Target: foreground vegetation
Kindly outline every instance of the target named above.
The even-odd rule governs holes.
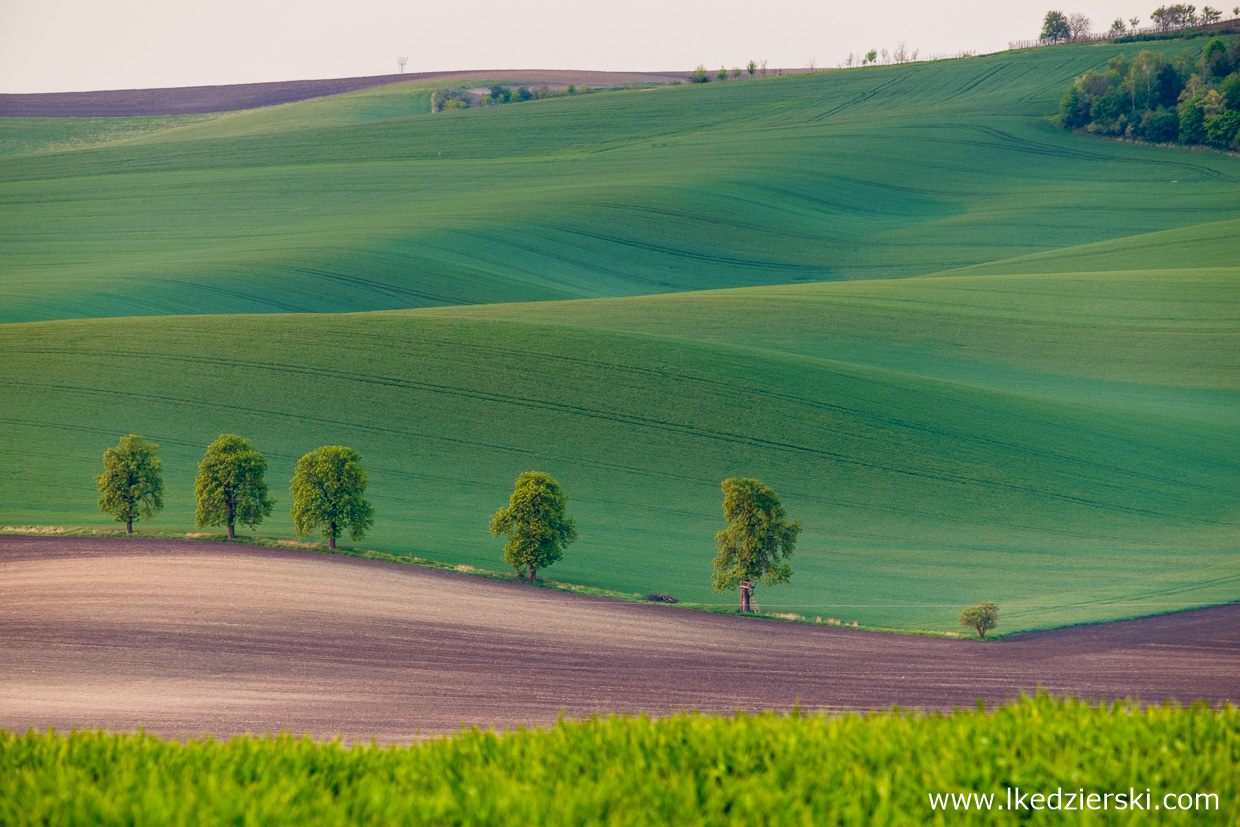
[[[1004,804],[1008,793],[1136,793],[1153,808],[1167,794],[1209,795],[1196,810],[1159,812],[1159,823],[1195,823],[1232,816],[1240,789],[1240,713],[1233,707],[1145,708],[1124,704],[1100,707],[1042,696],[979,714],[929,715],[898,713],[834,717],[763,714],[726,719],[684,714],[667,720],[621,719],[563,722],[548,730],[498,734],[474,730],[409,748],[346,747],[290,737],[168,743],[153,737],[96,733],[0,735],[0,821],[7,824],[258,823],[341,824],[804,824],[993,823],[996,813],[931,804],[930,796],[950,793],[991,795]],[[1133,814],[1117,810],[1114,795],[1108,812],[1022,812],[1036,823],[1109,823]]]

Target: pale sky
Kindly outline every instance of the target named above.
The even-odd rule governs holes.
[[[0,0],[0,92],[81,91],[364,76],[397,73],[397,55],[408,56],[407,72],[474,69],[690,70],[700,62],[710,68],[742,66],[751,58],[775,67],[836,66],[851,52],[894,46],[900,40],[925,55],[1001,51],[1010,41],[1035,38],[1048,8],[1089,14],[1096,30],[1106,29],[1116,16],[1147,18],[1156,0],[1074,0],[1066,5],[1014,0],[840,2],[833,0],[633,0],[623,3],[576,3],[565,0],[463,0],[435,3],[389,0],[202,0],[193,3],[176,0]]]

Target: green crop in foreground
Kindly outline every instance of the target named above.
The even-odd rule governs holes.
[[[7,824],[425,823],[448,824],[815,824],[992,823],[996,812],[932,807],[930,795],[980,793],[1007,807],[1010,787],[1032,808],[1030,794],[1077,793],[1073,812],[1025,811],[1034,823],[1106,823],[1133,818],[1136,808],[1118,809],[1115,794],[1137,792],[1141,810],[1158,808],[1159,823],[1234,823],[1240,764],[1240,713],[1233,707],[1145,708],[1126,703],[1103,707],[1040,695],[984,714],[926,715],[894,712],[874,715],[783,717],[770,713],[732,718],[681,715],[663,720],[621,718],[561,723],[549,730],[499,734],[476,730],[409,748],[346,747],[287,737],[170,743],[148,736],[77,733],[67,736],[0,733],[0,820]],[[1080,792],[1111,795],[1107,812],[1080,808]],[[1164,795],[1192,795],[1195,810],[1169,811]]]

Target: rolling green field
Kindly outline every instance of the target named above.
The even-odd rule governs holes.
[[[153,737],[82,732],[70,734],[0,734],[0,817],[6,824],[258,824],[659,824],[989,824],[1013,811],[1033,823],[1107,824],[1155,817],[1159,823],[1233,823],[1240,766],[1240,721],[1235,708],[1099,707],[1044,696],[995,709],[992,714],[780,717],[771,713],[732,719],[684,715],[656,721],[620,718],[560,723],[551,729],[503,734],[474,730],[406,749],[321,744],[285,737],[167,743]]]
[[[4,122],[0,181],[0,450],[16,460],[0,481],[0,525],[99,525],[93,481],[103,449],[131,431],[162,444],[168,507],[153,527],[191,529],[195,464],[218,433],[239,432],[268,455],[277,511],[260,533],[291,537],[287,484],[297,457],[322,444],[348,444],[364,454],[378,519],[366,547],[497,569],[501,545],[486,530],[521,470],[544,470],[563,483],[582,537],[548,575],[588,585],[710,602],[709,571],[725,476],[757,476],[778,490],[791,516],[804,520],[791,586],[758,590],[762,607],[900,628],[951,630],[962,606],[991,599],[1002,606],[1001,632],[1139,615],[1240,599],[1240,158],[1073,136],[1045,121],[1068,81],[1136,44],[1073,46],[938,63],[610,93],[432,115],[416,114],[430,89],[397,87],[225,116],[160,119],[79,126],[85,147],[62,152],[71,126]]]

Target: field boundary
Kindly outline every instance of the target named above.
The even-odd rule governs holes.
[[[338,547],[333,550],[321,543],[239,536],[232,540],[226,539],[226,535],[200,532],[136,532],[130,536],[122,530],[64,526],[26,526],[0,525],[0,536],[60,537],[69,538],[95,537],[143,541],[170,540],[212,543],[224,546],[240,545],[352,558],[412,566],[508,583],[528,584],[528,580],[511,573],[443,562],[420,557],[360,548],[352,549]],[[908,636],[974,640],[969,634],[911,628],[907,629],[865,625],[855,621],[812,618],[797,613],[772,611],[743,614],[737,609],[718,605],[678,601],[674,604],[642,595],[563,581],[540,578],[533,587],[624,602],[664,606],[668,608],[751,619]],[[1005,637],[992,634],[979,644]]]
[[[1240,604],[1240,601],[1226,601],[1133,615],[1107,620],[1086,621],[1007,632],[991,633],[983,640],[964,632],[946,632],[935,630],[876,626],[832,618],[810,617],[798,613],[773,611],[744,614],[737,609],[720,605],[677,601],[673,604],[650,596],[543,578],[534,583],[535,588],[645,605],[661,605],[672,609],[730,616],[757,621],[761,620],[839,629],[881,633],[906,637],[930,637],[983,644],[1083,627],[1107,625]],[[226,535],[204,532],[136,532],[130,536],[122,530],[66,526],[32,526],[0,525],[0,536],[63,537],[91,537],[157,541],[162,540],[190,541],[229,546],[239,545],[343,557],[417,567],[507,583],[528,584],[528,580],[511,573],[362,548],[329,548],[323,543],[240,536],[228,541]]]

